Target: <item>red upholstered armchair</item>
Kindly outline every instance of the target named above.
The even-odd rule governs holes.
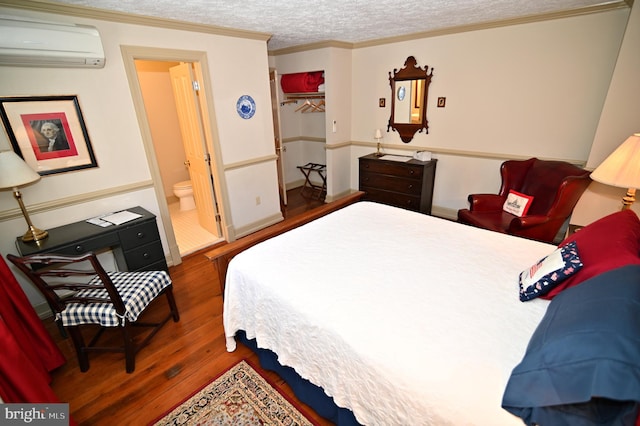
[[[589,172],[569,163],[560,161],[548,161],[532,158],[524,161],[509,160],[503,163],[500,170],[502,179],[502,184],[499,194],[472,194],[468,196],[470,208],[458,210],[458,221],[467,224],[499,232],[552,243],[562,225],[571,214],[577,202],[591,181]],[[520,217],[502,210],[510,189],[534,197],[526,214]]]

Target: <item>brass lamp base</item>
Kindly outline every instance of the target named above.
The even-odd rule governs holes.
[[[48,232],[39,229],[34,226],[33,225],[30,219],[27,211],[24,205],[20,191],[15,187],[13,194],[19,205],[28,226],[28,231],[20,238],[25,242],[39,241],[44,239],[48,237]]]
[[[39,241],[48,238],[48,232],[44,230],[39,230],[41,229],[31,226],[29,228],[21,238],[23,242]]]
[[[375,154],[373,154],[377,157],[381,157],[385,155],[385,154],[381,152],[381,144],[379,141],[377,144],[377,150]]]
[[[622,210],[630,209],[632,204],[635,202],[635,195],[636,189],[634,188],[629,188],[626,194],[622,199]]]

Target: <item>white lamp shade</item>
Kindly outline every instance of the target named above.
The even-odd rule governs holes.
[[[381,129],[376,129],[375,132],[375,139],[381,139],[382,137]]]
[[[36,181],[40,179],[40,175],[30,167],[13,151],[0,151],[0,189],[3,189],[19,187]]]
[[[593,180],[605,184],[617,187],[638,189],[640,186],[640,133],[635,133],[626,140],[595,169],[590,175]]]

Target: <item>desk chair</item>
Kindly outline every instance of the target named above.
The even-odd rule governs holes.
[[[171,317],[175,322],[179,322],[179,314],[172,291],[172,283],[167,271],[126,272],[106,272],[93,252],[77,256],[50,254],[38,254],[22,257],[18,257],[10,254],[6,257],[21,270],[36,286],[46,299],[53,310],[57,321],[67,330],[73,341],[81,371],[86,372],[89,368],[88,351],[104,351],[125,352],[126,372],[131,373],[135,368],[135,356]],[[148,323],[138,321],[139,316],[153,300],[162,294],[166,295],[170,309],[169,314],[158,322]],[[105,328],[117,327],[121,329],[124,342],[123,346],[113,347],[100,347],[96,345]],[[89,324],[99,325],[99,330],[86,345],[80,327]],[[143,339],[136,343],[132,327],[146,327],[150,329]],[[74,277],[72,283],[68,277]]]

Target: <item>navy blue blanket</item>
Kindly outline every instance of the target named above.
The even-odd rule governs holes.
[[[513,371],[505,391],[502,404],[503,408],[522,418],[525,424],[557,425],[634,425],[640,405],[640,265],[628,265],[601,274],[562,292],[551,301],[545,315],[532,336],[522,361]]]

